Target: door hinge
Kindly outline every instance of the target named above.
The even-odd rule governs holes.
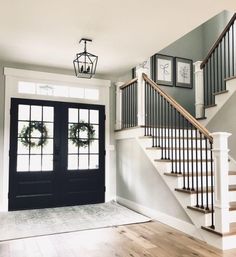
[[[106,186],[104,186],[104,192],[106,192]]]
[[[106,155],[106,150],[104,150],[104,155]]]

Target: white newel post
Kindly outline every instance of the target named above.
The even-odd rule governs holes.
[[[121,129],[122,119],[122,90],[120,90],[120,87],[125,83],[123,82],[117,82],[116,84],[115,82],[116,88],[116,120],[115,129],[117,130]]]
[[[136,74],[138,79],[138,114],[138,126],[141,126],[145,124],[145,91],[144,93],[145,87],[145,82],[142,77],[143,73],[148,74],[148,69],[146,68],[139,68],[136,70]]]
[[[228,157],[228,137],[232,134],[223,132],[217,132],[211,134],[213,138],[213,146],[212,153],[213,151],[214,169],[214,181],[215,185],[214,190],[214,199],[215,221],[215,230],[222,233],[229,232],[229,193],[228,189],[229,185],[229,178],[228,174],[229,170]]]
[[[194,75],[195,73],[195,110],[196,118],[199,118],[204,117],[204,88],[203,75],[203,71],[200,67],[200,66],[202,62],[200,61],[198,61],[194,63],[195,70]]]

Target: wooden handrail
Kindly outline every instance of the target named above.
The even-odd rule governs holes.
[[[178,112],[182,115],[196,128],[207,138],[208,138],[210,142],[213,142],[213,139],[208,130],[203,126],[186,110],[176,101],[170,96],[163,91],[155,82],[148,78],[146,74],[143,73],[142,75],[145,82],[146,81],[151,86],[173,106]]]
[[[200,67],[202,69],[203,69],[208,61],[212,54],[218,46],[222,40],[223,38],[229,30],[230,28],[233,24],[236,19],[236,13],[234,13],[234,14],[225,28],[217,40],[213,45],[208,54],[201,64]]]
[[[121,90],[127,87],[132,84],[138,80],[138,78],[135,78],[133,79],[128,82],[127,82],[120,87]]]

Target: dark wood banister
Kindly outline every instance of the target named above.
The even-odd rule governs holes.
[[[128,82],[127,82],[120,87],[120,89],[123,89],[127,87],[135,82],[137,82],[138,78],[135,78],[133,79]]]
[[[229,30],[230,28],[233,24],[236,19],[236,13],[234,13],[234,14],[229,22],[217,40],[213,45],[211,49],[206,57],[201,64],[200,68],[203,69],[208,61],[212,54],[218,46],[222,40],[223,38]]]
[[[143,75],[142,74],[144,81],[146,81],[150,85],[161,95],[182,115],[196,128],[207,138],[208,138],[210,142],[213,142],[213,139],[208,130],[197,121],[194,117],[177,102],[170,96],[163,91],[155,82],[148,78],[146,74],[144,72]]]

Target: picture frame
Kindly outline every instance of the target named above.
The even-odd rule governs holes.
[[[174,57],[172,56],[164,55],[160,54],[156,54],[155,63],[155,71],[154,69],[155,75],[155,82],[160,85],[170,86],[174,86],[175,79],[174,72]]]
[[[175,66],[176,82],[175,86],[178,87],[190,89],[194,88],[193,87],[193,61],[189,59],[179,57],[175,57]]]

